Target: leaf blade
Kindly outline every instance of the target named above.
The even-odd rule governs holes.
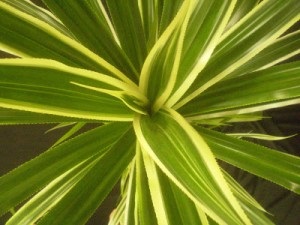
[[[134,128],[141,145],[147,152],[155,162],[181,190],[201,206],[206,213],[217,221],[222,222],[226,221],[235,224],[239,224],[241,220],[246,224],[251,224],[239,206],[229,189],[224,189],[227,185],[211,152],[206,146],[205,142],[201,139],[184,119],[173,111],[166,109],[166,111],[157,113],[152,119],[146,116],[134,119]],[[168,151],[171,145],[172,154]],[[214,176],[208,175],[213,171]],[[222,182],[222,189],[219,182]],[[220,187],[220,191],[215,190]],[[220,219],[218,215],[223,215]],[[201,152],[199,149],[201,144]],[[222,206],[226,207],[226,211]],[[226,200],[229,197],[230,201]]]
[[[132,116],[130,110],[122,102],[124,87],[131,94],[134,89],[126,84],[108,76],[94,72],[67,66],[51,60],[39,59],[1,59],[0,64],[1,101],[0,106],[2,107],[41,113],[52,114],[60,116],[75,117],[80,118],[102,120],[129,120]],[[96,91],[87,89],[85,86],[91,86],[96,87]],[[83,87],[73,84],[84,84]]]
[[[179,108],[206,90],[213,85],[217,83],[268,46],[300,19],[299,11],[300,7],[299,1],[295,0],[288,1],[282,0],[267,0],[262,2],[249,13],[238,23],[223,35],[218,46],[206,67],[197,78],[182,100],[176,104],[175,109]]]
[[[122,134],[128,129],[129,124],[125,123],[114,123],[105,125],[88,132],[49,150],[32,160],[26,163],[0,178],[0,186],[1,194],[0,198],[1,202],[0,209],[0,214],[2,214],[25,199],[48,183],[53,179],[66,171],[90,157],[98,153],[105,152],[109,146],[115,142],[119,137]],[[16,184],[16,180],[23,181]],[[100,135],[102,138],[98,139]]]
[[[300,166],[300,158],[289,154],[284,153],[254,144],[253,143],[238,139],[213,131],[208,130],[204,128],[197,127],[198,132],[200,132],[212,149],[216,157],[242,169],[264,178],[280,185],[296,193],[300,194]],[[278,162],[275,165],[274,162]]]
[[[300,93],[299,85],[300,81],[300,76],[298,76],[300,69],[300,62],[293,62],[258,71],[247,75],[226,80],[217,84],[178,110],[191,119],[196,119],[197,115],[215,113],[220,112],[224,113],[228,111],[236,109],[242,111],[244,107],[245,109],[257,106],[262,106],[282,101],[282,102],[294,99],[299,99]],[[239,95],[236,95],[236,90],[238,90]]]
[[[89,170],[82,180],[75,184],[71,191],[64,196],[61,201],[46,214],[39,222],[41,224],[84,224],[98,207],[99,205],[109,193],[117,182],[128,165],[133,158],[134,151],[135,138],[132,127],[116,141],[99,160],[94,167]],[[70,202],[76,203],[71,205]],[[77,215],[73,215],[75,211]]]

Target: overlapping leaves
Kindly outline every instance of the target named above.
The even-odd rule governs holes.
[[[56,143],[64,142],[0,178],[0,213],[4,213],[38,191],[6,224],[14,224],[84,224],[121,176],[121,201],[111,217],[109,225],[122,224],[215,224],[272,224],[258,203],[218,165],[216,158],[227,162],[278,184],[299,194],[300,158],[284,154],[197,126],[193,127],[188,123],[218,125],[238,121],[248,121],[262,119],[262,115],[246,114],[300,102],[299,61],[273,67],[300,52],[299,32],[285,33],[300,17],[300,4],[298,0],[241,0],[177,0],[173,1],[157,0],[138,1],[98,0],[75,1],[43,0],[50,11],[38,7],[26,0],[0,0],[0,49],[24,59],[0,59],[0,124],[72,122],[75,126]],[[65,141],[68,137],[83,126],[84,122],[99,122],[100,127],[75,138]],[[133,121],[134,131],[131,125],[123,121]]]

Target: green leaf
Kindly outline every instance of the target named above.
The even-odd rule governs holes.
[[[135,199],[136,195],[136,174],[135,159],[137,158],[134,158],[134,159],[129,167],[130,168],[127,187],[125,191],[127,192],[123,195],[123,197],[125,202],[124,211],[124,224],[127,225],[135,224],[136,214],[136,203]]]
[[[300,194],[300,158],[289,154],[284,153],[261,146],[220,133],[203,128],[197,127],[198,132],[201,134],[211,148],[216,157],[233,165],[256,175],[264,178],[280,185],[296,193]]]
[[[131,110],[124,105],[130,100],[131,92],[134,99],[140,98],[133,95],[140,95],[137,89],[118,80],[102,74],[90,71],[67,66],[51,60],[39,59],[2,59],[0,62],[0,80],[1,90],[0,97],[1,101],[0,106],[2,107],[41,113],[52,114],[62,116],[100,120],[131,120],[133,116]],[[135,106],[130,105],[131,109]]]
[[[300,31],[298,30],[282,37],[278,39],[251,59],[236,70],[229,74],[228,78],[234,77],[236,76],[247,75],[247,73],[259,70],[265,69],[286,60],[300,53]]]
[[[300,90],[299,86],[300,82],[300,62],[294,62],[292,63],[284,64],[267,69],[255,72],[246,76],[238,77],[223,81],[217,84],[187,104],[182,107],[179,111],[190,119],[200,120],[201,114],[212,114],[219,112],[223,113],[232,110],[236,110],[237,112],[232,111],[232,115],[236,114],[245,113],[247,108],[266,105],[273,102],[279,102],[292,99],[299,100],[300,94]]]
[[[137,137],[142,147],[150,156],[160,168],[175,184],[197,204],[200,206],[203,211],[219,223],[238,224],[251,224],[241,208],[232,194],[213,155],[209,148],[202,138],[198,135],[197,131],[192,128],[186,120],[174,111],[170,109],[165,109],[151,116],[137,116],[134,120],[134,126]]]
[[[0,178],[0,193],[1,191],[0,200],[1,203],[0,208],[0,215],[30,196],[31,195],[62,174],[80,164],[89,158],[97,154],[104,154],[112,144],[118,140],[120,136],[128,129],[129,125],[128,123],[112,123],[100,127],[79,136],[56,147],[50,149],[44,153]]]
[[[73,37],[71,36],[73,36],[71,32],[51,13],[49,11],[42,8],[38,6],[27,0],[1,0],[4,2],[18,9],[19,10],[39,19],[47,23],[67,36]]]
[[[289,136],[276,136],[264,134],[258,133],[254,133],[251,132],[247,133],[227,133],[227,135],[239,138],[250,138],[262,140],[274,141],[287,139],[288,138],[293,137],[293,135]]]
[[[0,49],[22,57],[30,57],[54,59],[71,66],[81,67],[108,74],[112,76],[117,77],[128,83],[133,83],[129,78],[116,68],[94,53],[86,48],[78,42],[65,35],[51,26],[47,23],[22,11],[3,2],[0,2]]]
[[[234,25],[251,11],[259,2],[259,0],[238,0],[234,8],[234,10],[226,27],[226,31]]]
[[[184,1],[182,0],[175,0],[171,1],[165,0],[157,0],[155,6],[156,12],[157,18],[153,19],[156,23],[158,20],[158,25],[155,26],[156,31],[155,35],[157,40],[163,32],[167,29],[168,26],[172,21],[175,17],[177,13],[182,5]]]
[[[259,204],[243,187],[230,176],[227,172],[223,170],[226,180],[230,186],[231,189],[234,195],[238,200],[247,215],[254,225],[255,224],[264,224],[269,225],[274,224],[265,214],[265,210]]]
[[[169,107],[173,106],[184,94],[189,88],[200,72],[205,67],[209,60],[227,23],[235,5],[236,1],[232,0],[221,1],[215,0],[206,0],[202,1],[196,1],[194,10],[191,13],[185,33],[180,62],[178,66],[178,72],[175,85],[171,96],[166,105]]]
[[[51,123],[72,122],[78,121],[93,122],[98,122],[94,120],[93,120],[74,118],[69,117],[57,116],[46,114],[34,113],[25,111],[9,109],[5,108],[0,108],[0,124],[3,125],[24,124],[30,124]]]
[[[201,224],[197,209],[193,201],[190,199],[171,181],[169,179],[155,164],[153,160],[149,157],[147,153],[143,152],[143,156],[148,179],[149,186],[152,198],[152,200],[156,213],[158,220],[158,224],[174,224],[178,225],[183,224],[192,224],[196,225]]]
[[[62,1],[58,0],[42,0],[58,18],[66,25],[79,41],[81,43],[98,55],[130,77],[132,80],[137,81],[137,72],[133,67],[129,59],[118,44],[119,40],[112,26],[112,23],[108,14],[102,2],[97,0],[90,0],[80,1],[66,0]]]
[[[198,76],[197,78],[181,101],[176,104],[175,109],[179,108],[224,78],[232,72],[237,69],[265,48],[271,44],[281,35],[300,19],[300,1],[296,0],[264,0],[241,20],[225,33],[223,35],[218,45],[208,63]]]
[[[160,102],[158,106],[152,106],[155,108],[159,109],[161,102],[164,102],[165,98],[169,96],[174,85],[178,68],[184,36],[184,34],[189,16],[187,16],[189,9],[191,10],[193,4],[189,1],[185,1],[182,5],[180,9],[174,19],[166,29],[155,44],[148,55],[146,59],[141,72],[140,83],[140,88],[144,95],[148,97],[149,101],[153,104],[159,97],[164,98],[158,102]],[[182,24],[186,21],[184,26]]]
[[[130,129],[116,142],[109,149],[99,160],[94,167],[90,169],[88,173],[72,188],[70,192],[65,195],[38,223],[42,225],[49,224],[64,224],[68,225],[79,224],[84,224],[90,217],[107,195],[111,191],[134,156],[135,140],[133,129]],[[67,216],[72,214],[72,217]]]
[[[81,129],[86,123],[80,122],[76,123],[75,124],[75,125],[71,127],[72,128],[68,131],[57,140],[52,146],[55,146],[63,142],[69,138]]]
[[[145,59],[147,54],[147,49],[145,36],[143,31],[143,27],[140,13],[139,9],[139,5],[138,1],[130,1],[110,0],[106,0],[106,3],[109,9],[111,19],[123,50],[127,55],[135,67],[136,71],[140,72]]]
[[[18,225],[33,224],[37,222],[41,218],[53,207],[77,184],[87,173],[95,164],[95,162],[99,161],[99,154],[90,158],[66,172],[50,182],[50,183],[37,194],[32,198],[25,204],[7,221],[6,225]]]
[[[154,206],[151,198],[149,186],[149,180],[147,179],[147,175],[143,158],[140,144],[137,144],[136,153],[136,191],[135,197],[136,207],[136,218],[135,223],[137,224],[150,225],[154,225],[158,224],[157,221],[156,215],[154,210]]]
[[[172,106],[185,92],[196,77],[206,64],[214,48],[217,44],[217,40],[221,34],[228,20],[234,5],[235,1],[204,1],[200,4],[196,1],[185,1],[182,5],[179,12],[152,49],[143,67],[141,78],[141,88],[153,104],[153,112],[157,111],[167,101],[166,106]],[[172,97],[169,101],[168,99],[172,93]]]

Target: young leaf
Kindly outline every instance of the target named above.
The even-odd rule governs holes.
[[[151,116],[137,116],[134,120],[134,126],[137,137],[142,147],[150,156],[160,168],[175,184],[197,204],[203,209],[203,211],[215,220],[221,223],[238,224],[251,224],[247,217],[232,194],[213,155],[211,151],[205,142],[192,127],[188,124],[186,120],[174,111],[170,109],[165,109]]]

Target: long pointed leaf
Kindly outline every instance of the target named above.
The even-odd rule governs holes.
[[[76,167],[71,169],[52,181],[44,188],[24,205],[7,221],[6,225],[28,225],[36,223],[40,219],[66,195],[75,184],[81,180],[84,176],[98,160],[93,159],[88,159]],[[94,156],[93,158],[98,158]]]
[[[251,224],[236,200],[233,196],[211,151],[204,141],[192,127],[178,114],[174,110],[165,109],[167,110],[157,112],[153,117],[145,116],[135,117],[134,124],[135,131],[143,149],[147,151],[150,156],[155,162],[179,188],[183,191],[195,202],[200,205],[203,210],[211,217],[215,220],[222,223],[237,224],[245,223],[246,224]]]
[[[199,75],[189,90],[183,98],[175,107],[177,109],[191,100],[227,76],[276,40],[281,35],[300,19],[300,1],[296,0],[266,0],[263,1],[235,25],[224,34],[208,63],[205,68]]]
[[[145,36],[143,30],[142,22],[138,4],[138,1],[129,1],[111,0],[107,0],[106,2],[109,9],[110,15],[117,34],[122,48],[129,58],[132,63],[134,64],[136,71],[140,72],[145,59],[147,54],[147,49]]]
[[[136,154],[136,193],[135,197],[136,207],[136,224],[150,225],[154,225],[158,224],[157,221],[155,213],[153,204],[150,193],[149,185],[149,181],[147,178],[144,161],[142,155],[141,148],[140,144],[137,145]]]
[[[42,225],[49,224],[64,224],[66,225],[81,224],[85,223],[115,185],[121,176],[123,172],[133,158],[134,154],[135,141],[135,137],[132,129],[130,129],[115,143],[110,148],[99,160],[93,168],[86,174],[84,178],[75,185],[70,192],[61,199],[56,206],[47,213],[38,223]],[[73,217],[69,217],[70,213]],[[72,213],[76,212],[76,214]]]
[[[246,141],[231,137],[227,135],[212,131],[203,128],[197,127],[197,129],[204,138],[216,156],[216,157],[233,165],[256,175],[264,178],[280,185],[296,193],[300,194],[300,158],[295,156],[270,149]]]
[[[127,75],[133,80],[137,81],[137,74],[126,55],[118,44],[118,40],[115,35],[113,30],[111,28],[111,22],[107,13],[101,1],[95,0],[76,1],[70,0],[59,1],[53,0],[42,0],[50,9],[71,31],[81,43],[110,63]]]
[[[209,60],[227,23],[235,5],[236,1],[232,0],[221,1],[215,0],[205,0],[203,1],[198,1],[195,4],[194,9],[189,19],[189,22],[186,28],[184,41],[182,49],[181,60],[179,65],[178,72],[176,79],[176,83],[172,94],[166,105],[170,107],[174,105],[184,94],[205,66]]]
[[[9,109],[5,108],[0,108],[0,124],[3,125],[24,124],[32,124],[51,123],[72,122],[82,121],[89,122],[98,122],[92,120],[75,118],[59,116],[49,115],[51,114],[46,114],[34,113],[25,111]]]
[[[193,201],[190,199],[158,168],[153,161],[148,155],[147,153],[143,152],[146,170],[153,203],[159,223],[160,224],[181,225],[185,224],[196,225],[201,224],[197,209]]]
[[[130,86],[118,80],[102,74],[94,72],[67,66],[51,60],[37,59],[4,59],[0,61],[0,79],[1,91],[0,95],[1,101],[0,106],[2,107],[56,115],[89,119],[118,120],[130,120],[131,114],[130,109],[125,106],[121,101],[130,102],[130,96],[126,96],[127,94],[134,93],[134,89]],[[135,91],[139,95],[138,90]],[[135,101],[138,98],[134,97]]]
[[[252,10],[259,2],[259,0],[238,0],[236,4],[234,10],[226,27],[226,31],[227,30],[234,25]]]
[[[27,198],[55,178],[94,155],[106,152],[108,147],[118,140],[119,136],[123,134],[128,128],[130,124],[124,123],[112,123],[95,129],[77,137],[56,147],[51,149],[0,178],[0,193],[1,191],[0,200],[0,214],[2,214],[21,202],[23,200]]]
[[[103,72],[112,76],[120,78],[128,83],[134,83],[119,70],[91,51],[86,48],[78,42],[63,34],[45,22],[3,2],[0,2],[0,49],[22,57],[30,57],[54,59],[69,65],[94,70],[103,73]]]
[[[288,59],[300,53],[300,31],[298,30],[282,37],[278,39],[251,59],[236,70],[228,75],[228,78],[231,78],[237,76],[245,75],[250,72],[265,69]]]
[[[300,75],[299,77],[300,69],[300,62],[294,62],[255,72],[246,76],[234,78],[221,82],[210,89],[181,108],[180,112],[192,119],[192,118],[196,119],[198,115],[222,111],[222,112],[233,109],[241,109],[258,105],[266,105],[273,102],[298,98],[300,97]]]
[[[54,15],[47,10],[44,9],[36,5],[29,1],[25,0],[1,0],[4,2],[20,10],[37,18],[47,23],[61,32],[66,35],[72,37],[72,33],[57,19]]]

